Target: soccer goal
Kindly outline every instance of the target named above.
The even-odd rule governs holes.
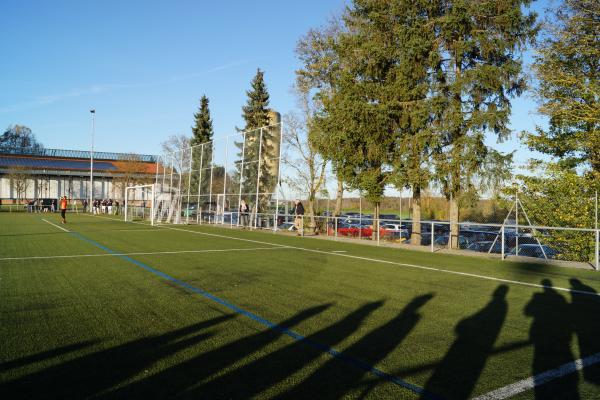
[[[156,218],[155,207],[156,203],[155,184],[149,185],[140,185],[127,187],[125,191],[124,216],[124,220],[132,222],[141,221],[149,221],[151,225],[155,225]]]

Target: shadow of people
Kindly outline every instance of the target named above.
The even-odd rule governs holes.
[[[248,336],[201,354],[193,358],[159,372],[146,378],[108,393],[106,398],[173,398],[179,393],[200,383],[215,373],[223,370],[237,362],[246,358],[280,338],[284,335],[280,330],[272,329],[266,329],[256,334]],[[281,322],[279,326],[285,329],[290,329],[302,322],[321,313],[331,306],[326,304],[309,308],[298,313],[286,320]]]
[[[524,314],[533,318],[530,330],[530,339],[534,347],[533,368],[535,398],[539,400],[556,399],[568,399],[572,400],[579,399],[578,384],[578,376],[575,372],[551,381],[535,375],[537,375],[574,361],[570,346],[572,335],[571,310],[565,298],[552,288],[552,282],[545,278],[541,283],[544,287],[543,292],[534,294],[531,300],[525,307]]]
[[[198,323],[160,335],[147,337],[129,342],[104,350],[100,350],[59,364],[8,382],[3,382],[0,386],[0,398],[7,399],[21,398],[25,399],[40,398],[50,399],[85,398],[95,395],[112,387],[134,376],[161,359],[188,347],[195,345],[211,336],[201,331],[234,318],[235,314],[228,314]]]
[[[330,350],[330,346],[334,346],[342,341],[354,332],[373,311],[382,306],[382,300],[365,304],[339,321],[318,331],[251,362],[216,378],[185,393],[184,396],[188,398],[233,399],[253,398],[292,375]]]
[[[358,359],[373,366],[382,360],[397,347],[412,330],[421,319],[420,308],[433,298],[433,294],[426,294],[415,298],[394,318],[383,325],[374,329],[344,351],[343,355]],[[332,358],[298,385],[280,396],[284,398],[341,398],[368,372],[355,366],[344,365],[337,358]]]
[[[505,320],[508,310],[508,305],[506,297],[509,288],[505,285],[499,285],[495,290],[490,301],[478,312],[462,320],[456,325],[455,332],[457,337],[426,383],[425,388],[425,393],[434,393],[448,399],[468,399],[472,392],[491,353]]]
[[[582,283],[579,279],[570,279],[571,287],[571,315],[573,319],[573,326],[578,342],[580,355],[581,359],[600,353],[600,321],[597,317],[600,313],[600,298],[594,295],[598,292],[593,288]],[[588,382],[600,385],[600,363],[588,366],[583,369],[583,377]],[[591,294],[581,293],[587,292]]]

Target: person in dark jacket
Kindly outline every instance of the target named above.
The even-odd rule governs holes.
[[[298,236],[304,236],[304,232],[303,219],[305,211],[303,205],[299,199],[295,199],[295,205],[293,210],[294,218],[294,226],[296,227],[298,234]]]

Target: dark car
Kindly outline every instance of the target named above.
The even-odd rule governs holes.
[[[555,259],[561,253],[557,250],[549,247],[545,245],[533,244],[524,244],[519,246],[517,255],[515,247],[507,254],[514,256],[514,255],[530,257],[541,258]]]
[[[495,242],[493,241],[483,241],[471,243],[466,249],[467,250],[481,252],[501,254],[502,246],[499,240]],[[507,250],[505,247],[505,251]],[[491,247],[491,252],[490,250]]]

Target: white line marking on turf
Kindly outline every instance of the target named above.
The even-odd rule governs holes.
[[[556,368],[536,375],[476,397],[472,400],[502,400],[532,389],[536,387],[547,383],[551,381],[576,372],[585,368],[591,366],[600,362],[600,352],[596,354],[564,364]]]
[[[70,231],[64,228],[49,221],[45,219],[41,219],[45,222],[53,226],[66,232],[70,232]]]
[[[255,248],[211,249],[199,250],[164,251],[152,252],[113,253],[89,254],[67,255],[43,256],[19,257],[12,257],[0,258],[0,261],[28,260],[45,259],[55,259],[74,258],[97,257],[123,256],[146,255],[182,254],[191,253],[201,253],[224,252],[250,251],[265,250],[278,250],[285,249],[285,247],[257,247]]]
[[[499,282],[538,288],[552,288],[559,291],[595,296],[600,298],[600,293],[572,289],[531,283],[487,276],[438,268],[406,263],[397,262],[339,253],[332,251],[326,251],[279,244],[268,242],[210,233],[203,232],[186,229],[170,227],[170,226],[161,225],[154,228],[159,229],[166,229],[228,239],[263,244],[316,253],[324,254],[386,264],[446,273]],[[107,217],[97,216],[95,217],[108,219],[119,222],[125,222]],[[134,224],[147,225],[139,222],[129,222]]]

